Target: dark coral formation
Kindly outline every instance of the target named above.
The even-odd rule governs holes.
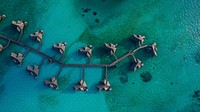
[[[92,9],[90,8],[81,8],[82,12],[82,17],[86,16],[86,14],[90,12]],[[101,21],[99,19],[95,19],[95,23],[99,23]],[[94,15],[92,16],[96,16],[97,14],[97,12],[95,10],[92,14]]]
[[[82,11],[86,13],[88,12],[92,9],[89,8],[87,8]]]
[[[141,78],[142,78],[143,82],[149,82],[152,78],[152,76],[150,72],[142,72],[144,73],[140,74]]]
[[[95,19],[95,22],[98,23],[101,21],[99,19]]]
[[[97,15],[97,12],[93,12],[93,15]]]
[[[197,52],[194,58],[195,58],[196,63],[200,64],[200,52]]]
[[[123,77],[120,77],[121,84],[122,82],[123,84],[127,82],[128,82],[128,78],[127,75]]]
[[[200,99],[200,90],[195,90],[197,91],[194,91],[193,97],[198,99],[199,101]]]

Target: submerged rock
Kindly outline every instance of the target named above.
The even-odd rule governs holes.
[[[98,23],[101,21],[99,19],[95,19],[95,22]]]
[[[198,99],[199,101],[200,99],[200,90],[195,90],[197,91],[194,91],[193,97]]]
[[[91,9],[89,8],[87,8],[83,10],[84,13],[88,13]]]
[[[152,76],[150,72],[142,72],[144,73],[140,74],[141,78],[142,78],[143,82],[149,82],[152,78]]]
[[[126,76],[124,77],[120,77],[121,84],[122,82],[123,84],[127,82],[128,82],[128,77]]]
[[[200,64],[200,52],[197,52],[194,58],[195,58],[196,63]]]
[[[93,12],[93,15],[97,15],[97,12]]]

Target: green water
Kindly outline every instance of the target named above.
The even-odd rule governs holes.
[[[0,53],[0,108],[2,112],[52,111],[65,112],[104,112],[108,111],[113,112],[191,112],[200,112],[199,100],[193,97],[194,91],[200,89],[199,82],[200,78],[199,61],[200,35],[200,0],[179,0],[175,1],[167,0],[148,0],[150,1],[140,0],[136,1],[132,0],[82,0],[68,1],[62,0],[58,1],[52,0],[38,0],[32,1],[28,0],[24,1],[20,0],[0,0],[0,15],[6,14],[7,18],[0,22],[0,33],[16,39],[18,34],[11,25],[12,20],[24,19],[29,22],[21,41],[37,49],[38,45],[29,39],[28,35],[36,30],[41,29],[45,30],[44,41],[42,51],[51,56],[59,57],[55,52],[51,50],[51,45],[64,40],[68,43],[65,60],[66,63],[86,63],[87,59],[77,54],[77,49],[86,44],[92,44],[95,50],[92,59],[92,63],[108,63],[113,61],[113,57],[106,55],[100,47],[106,42],[118,43],[119,46],[116,55],[119,57],[128,51],[136,47],[128,38],[134,33],[138,34],[145,35],[146,39],[144,44],[149,44],[156,42],[158,46],[158,57],[152,58],[140,51],[135,55],[144,62],[144,67],[134,73],[129,70],[130,58],[126,59],[118,64],[116,69],[109,69],[109,80],[113,89],[111,92],[102,92],[98,93],[95,87],[98,82],[102,78],[103,70],[100,68],[86,68],[85,79],[89,88],[89,92],[74,92],[72,87],[81,77],[81,68],[64,68],[59,78],[60,90],[56,91],[49,88],[43,85],[43,81],[48,78],[55,75],[59,69],[59,65],[45,63],[42,67],[39,78],[35,81],[25,70],[26,66],[40,63],[42,57],[34,53],[30,52],[25,59],[22,67],[15,66],[9,56],[11,52],[24,52],[24,49],[13,44],[7,49]],[[144,83],[139,75],[145,72],[149,72],[152,76],[152,80]],[[89,11],[83,12],[88,7]],[[1,43],[6,43],[2,39]]]

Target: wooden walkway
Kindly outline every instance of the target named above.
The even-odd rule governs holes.
[[[134,53],[135,52],[143,48],[147,47],[147,45],[143,46],[140,47],[134,50],[129,51],[129,52],[120,58],[115,60],[115,61],[110,64],[89,64],[91,63],[87,64],[70,64],[62,63],[61,61],[54,58],[46,54],[45,54],[37,49],[31,47],[21,42],[8,37],[3,35],[0,35],[0,38],[8,41],[10,43],[8,44],[13,43],[19,45],[28,49],[28,51],[32,51],[42,56],[47,59],[51,59],[52,61],[57,63],[58,64],[63,68],[64,67],[110,67],[114,66],[121,61],[129,56],[133,55]],[[23,33],[20,33],[19,39],[18,39],[19,41]]]
[[[27,49],[25,53],[24,52],[24,57],[31,51],[37,53],[35,54],[41,55],[43,59],[42,60],[38,67],[39,67],[39,70],[43,64],[44,64],[45,60],[51,60],[51,62],[53,62],[59,65],[60,69],[59,67],[58,73],[55,76],[56,80],[59,77],[64,67],[81,67],[82,69],[82,80],[84,80],[85,74],[85,68],[88,67],[98,67],[105,68],[105,79],[108,80],[108,69],[109,67],[113,67],[118,63],[126,58],[130,56],[134,58],[132,59],[135,59],[134,54],[137,51],[146,47],[148,47],[148,45],[141,46],[133,50],[131,50],[119,58],[114,54],[113,55],[115,59],[116,60],[109,64],[92,64],[91,61],[91,57],[89,57],[89,63],[85,64],[71,64],[63,63],[62,60],[64,59],[65,55],[63,54],[60,59],[56,59],[53,57],[46,54],[41,51],[40,51],[43,44],[43,42],[40,43],[37,49],[34,48],[20,41],[20,40],[23,35],[23,29],[21,29],[20,33],[17,39],[13,39],[11,38],[0,34],[0,39],[3,39],[8,41],[4,48],[2,49],[4,49],[8,48],[11,43],[21,46]]]
[[[7,43],[7,45],[2,49],[4,49],[8,48],[10,44],[10,39]]]
[[[120,58],[113,62],[109,65],[110,67],[114,66],[119,62],[131,55],[132,55],[132,51],[129,52]]]
[[[38,67],[41,68],[44,63],[46,59],[47,58],[43,58],[41,62]]]
[[[18,37],[17,41],[21,41],[20,40],[23,34],[23,29],[21,29],[20,34]]]

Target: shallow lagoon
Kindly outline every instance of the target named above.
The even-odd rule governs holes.
[[[61,84],[61,89],[57,91],[50,89],[43,85],[43,80],[56,74],[59,67],[55,64],[44,64],[41,70],[39,78],[35,81],[25,70],[26,66],[33,64],[38,64],[42,58],[38,55],[31,52],[25,59],[22,67],[18,67],[14,65],[9,57],[10,53],[14,50],[24,52],[23,48],[12,45],[0,54],[1,66],[0,73],[0,108],[4,111],[18,111],[22,112],[29,111],[88,111],[94,112],[107,111],[145,112],[166,111],[182,111],[180,112],[200,111],[199,105],[200,101],[192,97],[194,91],[200,89],[199,85],[200,75],[199,65],[200,29],[200,2],[197,0],[179,0],[175,2],[168,0],[135,1],[129,0],[124,1],[120,0],[108,0],[104,1],[100,0],[92,1],[93,0],[82,1],[84,0],[66,1],[62,0],[58,1],[51,0],[47,1],[43,0],[29,1],[15,0],[15,2],[8,0],[3,0],[0,6],[0,14],[6,14],[7,18],[0,23],[0,33],[16,39],[18,34],[10,25],[11,21],[21,19],[27,20],[29,24],[25,31],[22,41],[36,48],[38,44],[34,43],[28,39],[28,35],[38,29],[42,29],[45,31],[44,40],[42,51],[52,56],[57,53],[51,50],[51,45],[56,42],[67,41],[68,44],[65,61],[68,63],[84,63],[88,60],[76,53],[78,48],[86,44],[92,44],[96,50],[92,59],[94,63],[103,63],[111,61],[110,57],[104,54],[99,48],[105,42],[109,42],[118,43],[119,49],[116,54],[119,56],[131,49],[136,48],[128,39],[132,33],[141,34],[146,36],[145,44],[149,44],[155,41],[158,45],[158,57],[154,58],[148,57],[142,52],[137,53],[136,56],[141,58],[146,65],[135,73],[128,71],[127,66],[130,59],[127,59],[117,65],[116,69],[109,70],[109,79],[114,91],[103,93],[105,92],[98,93],[95,87],[97,82],[102,78],[102,69],[98,68],[90,68],[86,69],[86,80],[90,89],[90,92],[74,92],[71,86],[81,78],[81,68],[64,68],[60,76]],[[144,72],[150,72],[152,75],[152,80],[148,82],[143,82],[140,76]],[[89,12],[85,13],[83,9],[90,8]],[[96,15],[92,14],[97,11]],[[100,20],[97,23],[96,19]]]

